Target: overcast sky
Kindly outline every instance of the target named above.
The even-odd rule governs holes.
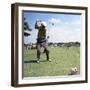
[[[52,13],[48,13],[34,12],[30,12],[32,11],[26,12],[27,11],[23,12],[23,16],[26,18],[26,22],[27,21],[29,25],[32,30],[31,32],[31,36],[27,37],[24,37],[24,43],[28,43],[32,42],[30,43],[35,43],[37,38],[37,30],[35,30],[34,26],[37,19],[39,19],[46,22],[47,24],[47,28],[48,28],[47,32],[47,36],[50,36],[49,41],[50,42],[77,42],[75,41],[81,42],[81,15],[71,14],[62,14],[58,13],[60,14]],[[54,23],[54,25],[51,24]]]

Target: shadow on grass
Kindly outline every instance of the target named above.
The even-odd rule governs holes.
[[[42,60],[44,61],[39,61],[42,62],[49,62],[46,60]]]
[[[24,63],[37,63],[37,60],[30,60],[28,61],[24,61]],[[47,60],[42,60],[44,61],[39,61],[42,62],[47,62]]]
[[[24,63],[37,63],[37,60],[31,60],[29,61],[24,61]]]

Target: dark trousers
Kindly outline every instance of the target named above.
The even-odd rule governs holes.
[[[41,47],[43,47],[45,51],[47,60],[49,60],[49,53],[48,46],[47,42],[43,42],[41,43],[37,43],[37,59],[40,59],[40,56],[41,52],[40,51]]]

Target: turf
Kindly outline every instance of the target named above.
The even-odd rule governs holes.
[[[78,74],[80,74],[80,47],[69,47],[71,48],[64,47],[60,47],[56,46],[58,47],[49,47],[50,52],[50,56],[51,62],[48,62],[46,59],[45,53],[44,55],[43,53],[41,54],[40,63],[37,63],[36,60],[36,52],[35,48],[34,50],[28,50],[24,49],[24,71],[23,73],[24,77],[31,77],[46,76],[55,76],[68,75],[69,72],[72,67],[77,67],[78,71]],[[41,51],[43,51],[42,49]]]

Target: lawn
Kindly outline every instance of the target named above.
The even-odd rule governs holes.
[[[31,77],[46,76],[57,76],[64,75],[68,75],[69,72],[72,67],[77,67],[78,71],[78,74],[80,74],[80,47],[69,47],[71,48],[64,47],[60,47],[56,46],[58,47],[49,47],[50,53],[50,58],[52,61],[50,62],[46,61],[45,53],[44,55],[42,52],[41,56],[40,63],[37,63],[36,60],[36,49],[30,50],[28,50],[24,49],[24,65],[23,69],[24,67],[24,71],[23,73],[24,77]],[[43,51],[42,49],[41,51]]]

